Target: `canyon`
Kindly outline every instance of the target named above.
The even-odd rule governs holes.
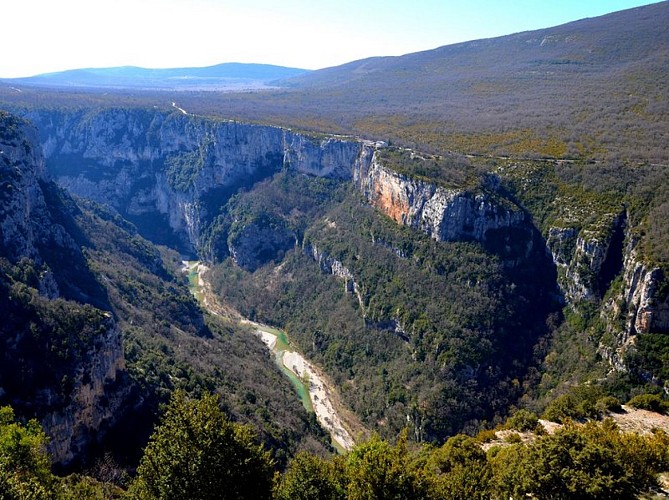
[[[639,334],[668,331],[669,309],[663,270],[641,259],[629,218],[623,213],[603,213],[600,221],[607,230],[595,232],[584,227],[553,226],[541,233],[522,204],[504,190],[504,178],[494,173],[476,186],[455,187],[398,172],[384,154],[388,144],[351,137],[306,134],[283,128],[146,110],[114,109],[72,112],[32,109],[22,114],[33,122],[39,134],[24,124],[24,139],[2,143],[5,169],[15,169],[18,189],[4,187],[3,210],[2,244],[11,261],[24,255],[48,264],[49,259],[41,249],[47,241],[81,260],[80,250],[62,225],[52,223],[41,192],[50,179],[74,195],[106,205],[134,224],[144,237],[210,263],[221,262],[229,256],[238,266],[251,272],[267,264],[280,261],[283,253],[295,247],[318,262],[322,271],[344,281],[344,291],[355,295],[363,318],[367,321],[363,278],[309,241],[282,219],[256,218],[249,222],[239,219],[236,231],[228,230],[215,239],[212,228],[222,209],[236,195],[284,171],[330,181],[354,189],[367,204],[399,225],[421,232],[437,242],[474,242],[499,259],[510,274],[533,261],[551,260],[557,271],[555,282],[544,284],[549,292],[553,287],[567,306],[577,309],[584,303],[606,300],[600,310],[612,339],[598,347],[614,370],[627,371],[625,357]],[[53,411],[47,406],[39,410],[57,460],[66,463],[90,440],[87,436],[108,424],[127,399],[127,387],[122,383],[125,363],[121,339],[113,317],[106,318],[100,335],[77,370],[69,405]],[[64,293],[81,301],[93,294],[66,281],[57,282],[47,265],[39,281],[40,294],[52,300]],[[389,317],[386,327],[408,342],[410,337],[399,317]],[[615,275],[620,277],[619,291],[606,295]],[[468,367],[462,374],[476,374],[477,367]]]
[[[558,283],[566,302],[572,304],[603,297],[613,275],[625,268],[623,298],[627,327],[617,334],[617,344],[627,343],[629,336],[654,330],[665,331],[669,322],[668,299],[660,290],[665,277],[660,269],[639,261],[625,213],[603,213],[598,223],[604,230],[594,231],[577,227],[550,227],[538,239],[531,215],[514,200],[500,192],[499,179],[490,176],[481,189],[454,188],[398,173],[382,159],[386,144],[349,137],[311,135],[282,128],[159,112],[113,109],[75,113],[31,111],[25,115],[37,125],[50,176],[70,192],[114,207],[154,241],[177,243],[183,251],[194,253],[211,262],[225,258],[203,236],[204,230],[232,194],[287,168],[306,175],[351,182],[372,206],[398,223],[418,229],[438,241],[477,241],[512,265],[542,247],[547,250],[559,271]],[[281,251],[300,243],[299,237],[284,227],[247,224],[236,240],[228,241],[228,253],[245,268],[254,269]],[[643,269],[643,279],[634,273],[633,268]],[[157,217],[163,221],[163,227],[154,224]],[[623,251],[623,239],[628,242]]]

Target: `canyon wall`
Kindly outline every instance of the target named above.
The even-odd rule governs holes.
[[[74,194],[112,206],[148,233],[158,217],[185,246],[193,251],[199,249],[202,225],[213,218],[229,197],[242,187],[246,187],[285,168],[290,168],[305,174],[344,179],[351,177],[351,169],[361,151],[361,144],[355,141],[332,137],[318,139],[277,127],[253,125],[229,121],[212,120],[175,113],[170,114],[132,110],[107,110],[84,113],[31,112],[27,116],[38,125],[50,173],[59,184]]]
[[[476,241],[501,258],[510,269],[545,251],[557,269],[557,281],[567,305],[602,300],[614,278],[623,270],[623,290],[627,319],[618,343],[637,332],[667,329],[666,296],[661,285],[665,279],[659,269],[650,267],[638,260],[631,244],[624,247],[626,216],[625,212],[606,214],[597,230],[579,227],[550,227],[542,238],[527,212],[499,189],[499,180],[492,176],[476,189],[454,188],[399,173],[381,159],[384,144],[337,136],[314,136],[276,127],[208,119],[176,113],[132,110],[109,110],[92,112],[68,113],[33,111],[28,116],[38,124],[50,174],[70,192],[108,204],[135,223],[144,234],[159,242],[164,235],[151,233],[160,226],[183,244],[183,249],[213,257],[202,249],[202,233],[234,192],[246,188],[287,168],[304,174],[352,182],[367,202],[398,223],[420,230],[437,241]],[[298,236],[282,227],[271,234],[264,226],[256,224],[242,229],[227,251],[241,265],[252,271],[264,261],[257,256],[264,252],[275,253],[300,244]]]
[[[39,418],[49,437],[49,449],[56,462],[66,465],[101,432],[113,422],[127,395],[127,387],[124,383],[125,363],[120,330],[111,314],[85,307],[71,300],[83,298],[91,291],[75,283],[55,265],[54,259],[60,257],[74,266],[84,260],[75,237],[62,224],[63,220],[51,202],[54,187],[49,184],[35,129],[23,121],[0,113],[0,255],[5,261],[2,269],[25,269],[24,276],[0,276],[0,299],[3,303],[3,324],[0,328],[0,346],[5,360],[0,367],[0,400],[15,407],[19,412]],[[92,341],[77,354],[71,354],[79,348],[67,345],[64,350],[59,347],[57,335],[71,333],[56,331],[60,324],[88,324],[89,317],[95,331]],[[61,379],[52,379],[55,374],[42,372],[45,365],[67,374]],[[50,335],[45,353],[41,351],[43,334]],[[28,329],[21,319],[29,313],[32,326]],[[31,345],[34,349],[22,353],[20,347]],[[37,275],[34,279],[30,277],[33,268]],[[48,314],[59,314],[56,319]]]

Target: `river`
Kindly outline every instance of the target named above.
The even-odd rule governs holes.
[[[272,353],[277,366],[289,379],[296,390],[297,396],[307,411],[315,414],[320,425],[330,434],[333,446],[341,453],[350,451],[355,443],[334,402],[336,395],[335,387],[320,370],[306,359],[292,346],[285,332],[241,317],[235,312],[220,305],[204,277],[207,267],[198,261],[184,261],[184,270],[188,275],[190,291],[208,312],[214,315],[235,318],[241,323],[252,327],[257,335]]]

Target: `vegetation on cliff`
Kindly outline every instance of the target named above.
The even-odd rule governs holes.
[[[47,209],[37,211],[31,198],[24,218],[12,196],[27,174],[5,155],[0,164],[0,211],[4,239],[0,255],[0,309],[8,315],[0,330],[0,404],[11,403],[20,417],[42,417],[73,402],[84,364],[114,330],[122,336],[121,375],[96,396],[123,395],[124,405],[112,427],[101,427],[97,451],[113,450],[112,462],[133,467],[161,407],[176,390],[197,397],[210,393],[200,404],[179,395],[148,448],[134,490],[139,495],[168,496],[162,489],[185,465],[173,457],[182,451],[193,465],[204,456],[190,447],[220,453],[219,431],[242,455],[253,448],[263,495],[269,495],[269,459],[238,421],[252,424],[280,470],[298,453],[274,487],[279,499],[307,494],[332,498],[480,496],[628,497],[652,486],[656,472],[667,470],[667,435],[629,436],[608,423],[577,425],[570,421],[597,418],[617,409],[621,400],[642,408],[666,411],[666,382],[669,378],[669,294],[667,133],[667,2],[641,9],[540,31],[345,66],[311,74],[284,90],[252,94],[187,94],[179,104],[197,115],[218,115],[363,136],[413,148],[379,150],[377,159],[399,176],[442,187],[489,193],[500,207],[513,205],[526,227],[486,241],[437,242],[378,213],[347,183],[302,175],[282,162],[281,147],[249,162],[242,176],[192,199],[200,226],[195,250],[216,264],[210,277],[217,293],[244,315],[286,328],[306,356],[320,364],[341,388],[342,398],[380,436],[360,445],[347,457],[328,458],[322,430],[307,416],[261,346],[243,327],[204,314],[187,290],[176,250],[153,246],[158,241],[182,249],[163,209],[145,210],[154,177],[165,175],[167,190],[181,196],[193,192],[215,143],[207,136],[154,161],[136,188],[135,227],[110,208],[71,198],[41,177],[28,190],[41,196]],[[155,145],[157,122],[185,123],[195,137],[210,124],[206,118],[153,110],[169,108],[172,96],[156,93],[56,93],[26,88],[22,93],[0,85],[0,101],[27,116],[56,106],[77,110],[66,117],[76,140],[131,148]],[[0,492],[11,497],[23,487],[54,496],[60,482],[45,472],[44,437],[34,423],[18,425],[6,409],[3,424],[24,444],[27,469],[17,468],[13,454],[0,465]],[[537,426],[532,410],[565,424],[562,430],[527,443],[513,432],[506,447],[483,451],[469,435],[502,421],[516,405],[526,408],[507,423],[520,432]],[[105,154],[106,168],[68,149],[49,166],[53,175],[79,175],[106,188],[115,168],[131,161]],[[0,140],[29,157],[37,149],[20,135],[24,122],[1,113]],[[162,434],[174,426],[190,429],[194,437],[172,442]],[[123,127],[128,116],[149,132],[132,138]],[[642,279],[649,283],[643,304],[634,301],[632,289]],[[75,478],[66,483],[75,488],[98,488]],[[198,435],[212,418],[214,435]],[[150,472],[157,456],[168,465]],[[391,445],[406,426],[409,433]],[[194,472],[201,480],[211,471]]]
[[[127,490],[80,475],[60,479],[50,473],[44,448],[45,436],[35,421],[23,425],[15,421],[10,407],[0,408],[0,492],[4,498],[56,498],[211,499],[215,498],[338,499],[373,499],[504,498],[520,496],[543,498],[631,498],[658,487],[658,473],[669,471],[669,435],[660,429],[644,436],[621,431],[611,419],[580,424],[570,420],[550,434],[539,425],[534,434],[507,431],[505,443],[486,444],[492,431],[483,432],[476,438],[460,434],[450,438],[441,446],[410,445],[405,431],[394,444],[376,436],[358,445],[348,455],[327,458],[303,452],[293,458],[285,472],[273,474],[273,463],[248,427],[230,422],[220,408],[218,398],[207,394],[198,400],[188,399],[178,392],[172,398],[147,446],[135,479]],[[527,423],[529,414],[516,414],[504,427],[514,429],[520,421]]]
[[[0,404],[12,404],[18,415],[47,420],[49,426],[58,426],[61,438],[78,433],[78,454],[57,457],[71,467],[91,466],[97,455],[109,454],[122,467],[134,467],[157,417],[159,407],[177,388],[197,395],[207,391],[221,393],[224,406],[233,419],[255,424],[277,461],[283,464],[298,448],[324,452],[328,447],[323,431],[292,396],[292,389],[266,354],[261,343],[242,326],[206,317],[188,290],[180,256],[172,250],[157,247],[139,235],[138,230],[112,210],[85,200],[74,200],[54,184],[38,178],[37,166],[19,155],[12,164],[2,163],[3,179],[13,185],[30,180],[33,199],[23,205],[12,196],[0,199],[3,222],[0,244],[0,308],[4,314],[0,332]],[[4,143],[21,144],[26,123],[3,115]],[[69,422],[68,418],[84,413],[87,422]],[[87,429],[91,425],[98,425],[97,416],[104,421],[99,428]],[[13,233],[4,233],[14,225],[20,228]]]
[[[468,243],[438,243],[412,229],[400,227],[365,204],[353,190],[330,199],[324,198],[315,211],[313,192],[323,181],[284,171],[255,189],[238,195],[227,204],[226,214],[263,212],[288,221],[299,212],[301,246],[290,250],[279,264],[269,263],[250,274],[227,260],[212,269],[210,280],[218,294],[248,317],[284,327],[308,357],[327,369],[341,388],[344,399],[372,427],[388,437],[396,434],[410,418],[415,439],[439,440],[469,425],[475,428],[480,420],[498,418],[510,402],[522,393],[521,381],[532,358],[532,347],[546,332],[544,319],[554,308],[549,295],[543,295],[526,276],[544,271],[541,259],[508,273],[500,260],[484,251],[479,245]],[[351,277],[323,276],[325,261],[338,263]],[[533,297],[535,314],[528,314],[524,306]]]

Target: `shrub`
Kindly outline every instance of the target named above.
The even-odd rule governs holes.
[[[492,429],[486,429],[481,431],[477,434],[475,439],[479,442],[482,443],[486,443],[495,440],[497,437],[496,430]]]
[[[521,432],[532,431],[536,428],[539,420],[536,414],[526,409],[520,409],[512,416],[507,420],[506,427],[509,429],[514,429]]]
[[[604,396],[598,400],[596,404],[596,408],[600,413],[611,412],[618,413],[622,411],[622,407],[620,401],[616,398],[612,396]]]
[[[661,413],[666,413],[669,409],[669,403],[665,401],[657,394],[642,394],[632,398],[627,404],[635,408]]]

